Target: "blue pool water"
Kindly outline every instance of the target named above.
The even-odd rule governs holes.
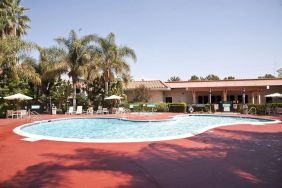
[[[25,125],[19,128],[19,132],[23,135],[27,134],[31,137],[30,135],[38,135],[42,136],[46,139],[56,140],[57,137],[60,140],[72,141],[70,140],[79,141],[86,140],[103,142],[112,141],[118,142],[135,141],[145,141],[162,140],[185,137],[193,135],[202,132],[207,129],[221,125],[240,123],[264,123],[273,121],[271,120],[265,119],[224,116],[196,115],[178,116],[170,120],[162,121],[133,121],[121,119],[109,118],[78,118],[47,121]]]

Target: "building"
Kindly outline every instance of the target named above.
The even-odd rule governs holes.
[[[281,68],[277,70],[278,76],[278,78],[282,78],[282,68]]]
[[[168,103],[175,102],[185,102],[189,104],[206,104],[211,102],[213,104],[217,104],[228,101],[234,103],[241,103],[262,104],[268,102],[272,102],[272,98],[264,98],[265,95],[273,93],[278,92],[282,93],[282,78],[276,78],[274,79],[247,79],[225,80],[208,81],[206,80],[189,81],[167,82],[163,82],[159,80],[141,81],[133,81],[129,83],[125,88],[125,92],[127,96],[128,101],[131,102],[134,96],[134,90],[140,86],[140,85],[144,85],[149,90],[150,96],[149,103],[157,103],[164,102]]]

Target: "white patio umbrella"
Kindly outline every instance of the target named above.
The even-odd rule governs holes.
[[[105,100],[119,100],[124,98],[116,95],[112,95],[108,97],[105,97]]]
[[[4,98],[4,99],[9,100],[22,100],[20,101],[25,100],[30,100],[34,98],[27,96],[20,93],[18,93],[13,95],[5,97]]]
[[[282,94],[278,93],[272,93],[274,94],[265,95],[265,97],[278,98],[282,98]]]
[[[265,97],[276,98],[276,100],[274,101],[278,102],[279,101],[278,98],[282,98],[282,94],[278,93],[272,93],[274,94],[265,95]]]
[[[27,96],[20,93],[19,93],[9,96],[3,98],[7,100],[12,100],[19,101],[30,100],[34,98]],[[17,104],[17,110],[19,107],[18,102]]]
[[[106,100],[119,100],[123,99],[123,97],[115,95],[112,95],[108,97],[103,98]],[[118,105],[119,107],[119,104]]]

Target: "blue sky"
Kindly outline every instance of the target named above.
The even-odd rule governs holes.
[[[67,36],[71,29],[75,29],[82,35],[95,33],[101,36],[105,36],[110,32],[115,32],[119,45],[126,45],[134,49],[137,55],[138,61],[131,66],[134,79],[157,79],[166,80],[171,76],[179,76],[185,81],[193,74],[204,76],[211,74],[216,74],[222,78],[229,75],[233,75],[237,78],[255,78],[266,73],[276,74],[276,70],[282,67],[282,0],[160,0],[144,0],[140,1],[126,0],[23,0],[23,6],[30,8],[28,15],[31,19],[31,28],[28,32],[26,39],[33,41],[45,47],[55,45],[54,38],[60,36]]]

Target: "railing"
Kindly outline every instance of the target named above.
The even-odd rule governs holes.
[[[40,114],[38,112],[34,111],[29,111],[29,115],[27,117],[27,121],[30,122],[42,120],[40,118]]]
[[[251,114],[249,113],[253,111],[255,116],[257,112],[257,109],[255,107],[251,107],[248,111],[248,114]]]

